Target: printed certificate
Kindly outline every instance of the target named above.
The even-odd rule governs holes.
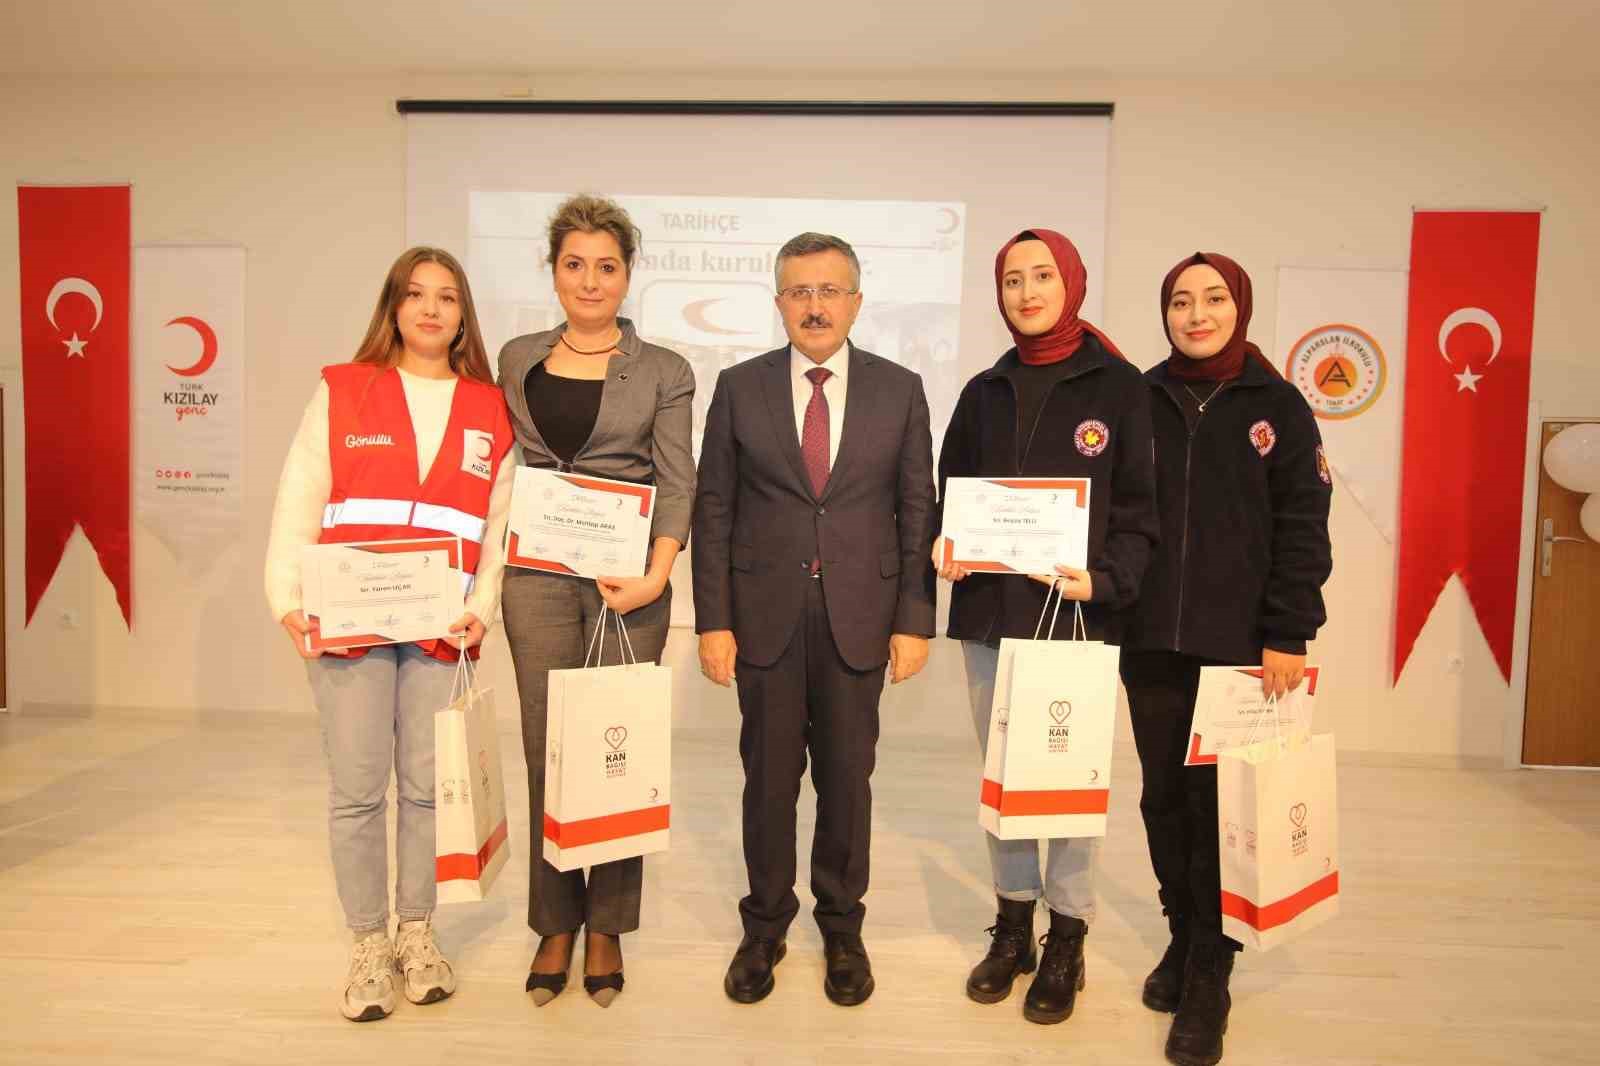
[[[1053,574],[1057,564],[1086,570],[1090,493],[1090,478],[949,478],[946,484],[942,531],[944,566],[956,564],[976,573]]]
[[[325,650],[398,643],[449,637],[448,627],[463,615],[467,577],[461,568],[461,547],[459,537],[432,538],[308,545],[301,550],[303,609],[312,625],[306,641],[308,650]]]
[[[1285,695],[1277,704],[1277,723],[1262,694],[1262,667],[1201,667],[1190,740],[1183,765],[1216,765],[1218,753],[1256,741],[1272,739],[1281,729],[1284,735],[1310,734],[1320,668],[1313,665],[1305,667],[1304,680],[1296,690]]]
[[[600,576],[641,576],[646,573],[651,543],[650,534],[656,490],[653,486],[520,465],[516,471],[506,537],[507,564],[553,573],[593,578]]]

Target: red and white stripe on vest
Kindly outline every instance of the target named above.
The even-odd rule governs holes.
[[[465,591],[470,591],[485,535],[492,486],[514,439],[501,388],[466,378],[458,379],[443,440],[427,476],[419,484],[416,436],[398,370],[367,364],[349,363],[326,367],[322,372],[329,388],[329,448],[332,490],[323,517],[320,543],[403,539],[447,535],[461,538]],[[460,652],[446,640],[417,642],[431,657],[454,662]]]

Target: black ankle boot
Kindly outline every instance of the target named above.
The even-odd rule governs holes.
[[[1041,941],[1044,947],[1037,974],[1028,991],[1024,1006],[1024,1018],[1039,1024],[1056,1024],[1064,1021],[1072,1014],[1077,993],[1085,984],[1083,946],[1088,926],[1083,920],[1051,912],[1049,930]]]
[[[1181,1000],[1190,941],[1189,924],[1186,916],[1168,913],[1168,918],[1171,940],[1160,961],[1147,977],[1143,986],[1142,1001],[1149,1009],[1170,1014],[1178,1010]]]
[[[997,898],[998,909],[995,924],[986,930],[993,938],[986,957],[971,970],[966,987],[967,995],[976,1002],[988,1004],[1001,1002],[1010,995],[1016,975],[1034,972],[1037,960],[1033,939],[1033,922],[1035,900],[1019,901]]]
[[[1190,948],[1185,974],[1183,995],[1166,1044],[1166,1058],[1179,1066],[1215,1066],[1221,1059],[1231,1000],[1229,984],[1235,953],[1230,942],[1208,938],[1194,940]]]

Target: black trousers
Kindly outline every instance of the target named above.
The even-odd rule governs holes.
[[[1173,652],[1123,652],[1120,671],[1127,692],[1135,741],[1144,775],[1140,806],[1161,901],[1173,930],[1186,925],[1195,938],[1225,941],[1237,951],[1238,943],[1222,936],[1218,831],[1217,775],[1215,766],[1183,766],[1202,665],[1214,665],[1211,661]]]
[[[747,934],[782,939],[799,908],[796,893],[796,807],[809,752],[818,807],[811,853],[811,887],[815,900],[814,918],[824,933],[859,934],[865,913],[862,900],[868,885],[871,824],[870,776],[874,768],[884,670],[856,671],[843,662],[832,639],[825,607],[824,577],[810,580],[803,616],[787,649],[774,664],[761,668],[739,660],[736,669],[741,716],[740,751],[746,778],[743,796],[743,843],[750,890],[739,906]]]

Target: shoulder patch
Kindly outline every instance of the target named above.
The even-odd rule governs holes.
[[[1332,482],[1331,470],[1325,454],[1324,446],[1320,444],[1316,447],[1315,454],[1318,476],[1323,483],[1331,486]]]

